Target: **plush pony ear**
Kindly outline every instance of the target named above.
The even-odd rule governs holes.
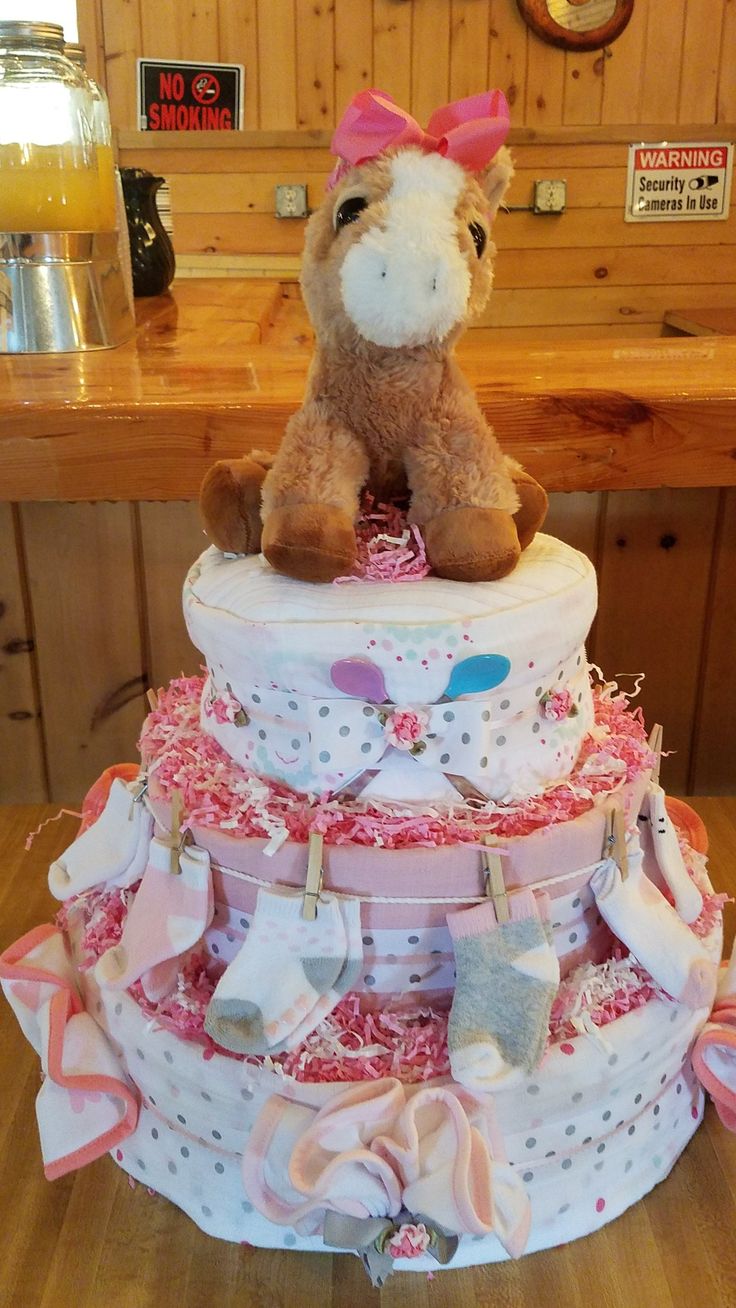
[[[493,222],[514,175],[514,168],[510,152],[507,147],[503,145],[499,150],[490,165],[478,178],[481,188],[484,192],[488,201],[490,217]]]

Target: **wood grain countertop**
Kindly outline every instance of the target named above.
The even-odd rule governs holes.
[[[23,1037],[9,1006],[0,998],[0,1046],[6,1073],[0,1081],[0,1194],[5,1202],[0,1301],[16,1308],[143,1308],[148,1305],[232,1308],[400,1308],[468,1308],[496,1304],[511,1308],[540,1305],[544,1308],[672,1308],[699,1303],[711,1308],[732,1308],[736,1300],[733,1235],[736,1224],[736,1136],[726,1132],[709,1104],[706,1118],[668,1178],[619,1219],[583,1240],[510,1263],[436,1272],[432,1282],[422,1274],[396,1273],[381,1291],[371,1289],[357,1257],[244,1248],[207,1238],[175,1205],[136,1186],[107,1157],[50,1184],[43,1176],[33,1104],[39,1081],[38,1059]],[[4,871],[0,901],[0,950],[55,912],[45,879],[48,865],[72,840],[77,824],[69,815],[44,827],[25,853],[26,834],[58,811],[52,806],[0,807],[0,865]],[[736,896],[736,799],[687,799],[703,817],[709,830],[711,876],[716,888]],[[733,938],[734,909],[727,906],[726,940]]]
[[[300,404],[311,348],[308,340],[275,341],[270,330],[286,300],[278,281],[192,279],[175,283],[172,294],[137,302],[137,338],[113,350],[50,356],[0,356],[0,500],[162,500],[195,498],[204,472],[216,458],[235,456],[252,447],[276,449],[288,417]],[[468,332],[459,345],[458,357],[506,451],[518,457],[550,490],[567,491],[672,486],[712,486],[736,484],[736,337],[503,343]]]

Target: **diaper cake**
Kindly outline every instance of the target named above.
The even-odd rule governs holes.
[[[465,319],[486,300],[492,277],[491,223],[509,181],[506,105],[497,91],[444,107],[422,128],[381,92],[361,92],[334,137],[338,162],[324,203],[310,220],[302,283],[318,341],[306,396],[273,463],[257,454],[215,467],[203,486],[202,509],[212,544],[192,566],[184,586],[185,623],[203,659],[202,674],[150,693],[138,764],[111,767],[86,797],[79,836],[49,869],[49,889],[61,904],[54,924],[35,929],[0,957],[1,985],[43,1066],[37,1111],[45,1173],[51,1180],[108,1152],[141,1185],[170,1199],[209,1235],[265,1247],[358,1252],[376,1285],[393,1270],[453,1268],[518,1256],[583,1236],[616,1217],[665,1177],[702,1119],[705,1085],[727,1125],[736,1126],[736,1095],[729,1069],[736,1002],[716,998],[723,908],[707,877],[705,831],[689,808],[667,801],[658,782],[661,730],[648,731],[625,691],[588,666],[584,645],[596,611],[596,574],[583,554],[540,532],[545,492],[498,447],[450,354]]]

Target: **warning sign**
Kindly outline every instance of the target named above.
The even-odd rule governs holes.
[[[625,220],[629,222],[713,220],[728,218],[733,147],[731,143],[666,142],[657,144],[636,144],[629,147]]]
[[[242,112],[244,81],[243,65],[202,64],[183,61],[139,59],[137,63],[138,85],[138,116],[140,129],[152,131],[183,131],[240,130],[242,126]]]

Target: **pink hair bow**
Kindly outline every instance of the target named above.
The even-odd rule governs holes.
[[[501,90],[488,91],[447,104],[433,113],[425,131],[409,113],[399,107],[388,93],[373,89],[360,92],[351,101],[334,133],[331,149],[341,159],[328,184],[329,190],[350,167],[376,157],[390,148],[413,145],[427,152],[436,152],[455,161],[470,171],[476,172],[488,165],[503,144],[509,131],[509,107]]]

